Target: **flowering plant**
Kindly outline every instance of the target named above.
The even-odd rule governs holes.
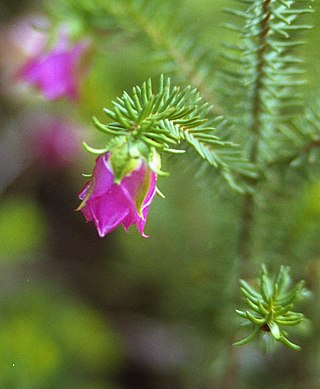
[[[78,197],[83,201],[79,207],[82,212],[88,221],[93,220],[100,236],[102,237],[109,233],[122,224],[127,231],[130,225],[136,224],[137,228],[141,235],[145,237],[144,228],[148,214],[149,206],[153,200],[156,193],[155,185],[156,183],[156,175],[146,164],[143,160],[136,160],[130,170],[124,176],[119,183],[115,183],[115,177],[110,163],[111,155],[109,153],[101,155],[97,158],[92,178],[84,187]]]
[[[273,350],[300,349],[297,330],[305,329],[307,321],[295,306],[306,294],[302,281],[289,290],[290,279],[288,267],[282,265],[275,279],[267,270],[280,260],[288,261],[295,275],[301,274],[315,290],[319,280],[319,212],[310,217],[319,208],[320,146],[320,100],[310,96],[312,88],[304,88],[305,79],[317,79],[308,72],[303,76],[303,49],[295,50],[305,42],[302,35],[312,28],[308,21],[314,11],[311,0],[237,0],[238,8],[226,8],[230,42],[223,45],[223,58],[212,56],[212,47],[221,43],[209,14],[211,30],[200,38],[185,36],[187,21],[180,25],[170,7],[185,1],[127,0],[58,0],[50,10],[60,26],[62,18],[73,27],[79,27],[77,34],[59,33],[28,60],[19,73],[21,78],[40,89],[46,100],[69,99],[58,107],[86,120],[102,108],[106,116],[93,116],[92,122],[98,137],[87,134],[83,147],[96,158],[92,172],[78,196],[81,202],[78,208],[88,223],[92,221],[100,237],[113,244],[106,236],[122,225],[126,231],[134,224],[142,237],[147,237],[145,230],[150,206],[158,207],[155,196],[167,170],[174,176],[173,185],[178,187],[178,177],[190,168],[197,171],[197,178],[208,181],[200,187],[187,175],[183,176],[176,193],[182,210],[179,217],[173,217],[169,208],[164,212],[162,233],[140,244],[139,249],[146,250],[145,257],[163,267],[163,281],[171,285],[158,300],[166,302],[166,307],[158,306],[152,313],[177,314],[182,328],[188,320],[199,330],[197,334],[207,352],[197,367],[179,358],[191,377],[196,368],[202,374],[204,364],[215,374],[213,381],[217,388],[238,387],[234,367],[252,360],[249,356],[257,339],[278,346]],[[152,278],[145,281],[145,264],[133,250],[130,278],[132,289],[141,284],[153,290]],[[82,61],[88,46],[88,35],[94,40],[93,69],[81,97]],[[238,303],[236,281],[238,277],[248,309],[236,310],[243,324],[254,331],[243,339],[239,336],[234,309]],[[192,1],[194,8],[190,12],[190,21],[200,24],[194,16],[201,2]],[[175,261],[176,272],[169,281],[166,271]],[[127,246],[122,244],[123,252],[130,257],[134,237]],[[260,280],[255,284],[253,275],[263,262]],[[142,57],[153,64],[148,70],[138,62]],[[224,362],[223,383],[216,379]],[[154,244],[160,247],[150,255],[149,247]],[[231,345],[243,346],[251,341],[252,347],[231,348]],[[162,244],[167,245],[169,255],[163,255]],[[134,84],[133,79],[147,79],[142,83]],[[208,387],[197,383],[187,387]],[[150,266],[152,276],[159,270]],[[94,245],[103,241],[94,236]],[[193,363],[202,352],[193,354]],[[309,310],[314,320],[320,319]],[[80,104],[72,105],[78,97]],[[210,39],[210,45],[201,40]],[[159,289],[164,288],[160,279]]]

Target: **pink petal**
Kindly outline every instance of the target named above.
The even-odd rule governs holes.
[[[96,159],[95,167],[93,173],[93,177],[91,180],[91,185],[93,186],[91,190],[92,194],[90,195],[95,198],[102,196],[111,189],[114,184],[114,176],[108,163],[109,153],[104,155],[100,156]]]
[[[102,237],[109,233],[119,226],[123,221],[128,214],[129,208],[127,203],[126,198],[119,187],[114,186],[110,191],[103,196],[99,198],[92,201],[88,200],[86,205],[90,211],[90,213],[97,228],[100,237]]]
[[[147,237],[144,232],[144,228],[146,223],[148,212],[149,206],[153,200],[155,196],[156,192],[156,175],[154,172],[150,172],[150,179],[148,191],[142,205],[142,215],[139,214],[135,206],[131,208],[130,212],[126,218],[124,219],[123,224],[126,230],[132,225],[136,224],[138,230],[143,237]],[[141,170],[140,172],[139,174],[141,174]]]
[[[146,168],[145,164],[141,161],[141,163],[139,167],[135,170],[125,177],[123,179],[120,184],[124,192],[128,197],[129,200],[130,198],[134,204],[134,199],[139,189],[144,183],[146,175]]]

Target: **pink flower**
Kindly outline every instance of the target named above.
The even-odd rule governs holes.
[[[130,225],[136,224],[138,230],[143,237],[147,237],[144,233],[144,228],[148,213],[149,206],[153,200],[156,192],[156,174],[141,160],[137,168],[123,178],[119,185],[115,184],[113,171],[109,163],[110,152],[97,157],[92,179],[84,186],[79,195],[80,200],[83,200],[79,208],[84,215],[87,221],[94,221],[100,237],[102,237],[109,233],[122,224],[127,231]]]
[[[29,83],[37,87],[43,94],[46,99],[53,100],[64,97],[74,100],[78,98],[79,90],[79,83],[81,75],[79,66],[81,58],[88,47],[87,41],[81,41],[71,47],[66,37],[61,37],[54,48],[48,52],[42,53],[28,60],[26,64],[22,68],[19,73],[20,78]]]
[[[80,151],[79,132],[78,126],[74,123],[73,123],[61,118],[48,116],[40,117],[37,118],[37,122],[32,124],[32,128],[30,136],[30,148],[33,152],[35,156],[39,157],[46,166],[52,169],[57,169],[65,167],[71,164],[76,158]]]

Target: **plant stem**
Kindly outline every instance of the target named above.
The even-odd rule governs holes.
[[[254,164],[258,164],[259,160],[259,149],[262,127],[261,115],[264,111],[262,97],[262,93],[264,89],[264,78],[265,54],[268,47],[266,39],[270,30],[269,25],[269,20],[271,15],[270,6],[271,0],[266,0],[261,3],[263,18],[260,22],[260,33],[257,38],[257,46],[258,48],[256,62],[257,63],[255,71],[256,76],[252,91],[252,98],[250,110],[250,115],[249,136],[250,142],[248,154],[248,159]],[[255,193],[246,193],[243,199],[240,214],[240,226],[238,238],[238,253],[237,270],[240,278],[246,278],[252,273],[253,243],[253,234],[256,220],[255,217]],[[239,371],[239,356],[233,346],[230,346],[229,359],[229,364],[224,375],[219,387],[230,389],[234,388],[239,384],[237,371]],[[251,184],[257,189],[258,180]]]
[[[266,39],[270,31],[269,24],[269,20],[271,15],[270,6],[271,0],[265,0],[262,4],[262,14],[265,15],[260,24],[261,31],[258,37],[258,41],[257,45],[259,49],[257,53],[257,58],[256,77],[255,84],[253,88],[253,93],[251,111],[251,125],[249,131],[251,138],[251,142],[249,150],[249,159],[252,163],[257,164],[259,160],[259,149],[260,137],[262,128],[261,115],[263,111],[262,93],[264,89],[264,78],[265,56],[268,44]],[[249,193],[245,195],[242,205],[241,215],[240,216],[241,220],[239,236],[239,254],[241,262],[242,273],[246,274],[252,258],[252,238],[255,220],[255,197],[254,193]],[[257,185],[258,181],[254,184]]]

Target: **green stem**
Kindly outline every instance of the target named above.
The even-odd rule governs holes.
[[[257,164],[259,159],[259,147],[261,131],[262,127],[261,116],[263,112],[262,98],[262,94],[264,87],[264,78],[265,56],[268,44],[266,39],[270,31],[269,24],[269,20],[271,15],[270,6],[271,0],[265,0],[262,5],[263,14],[265,17],[260,21],[261,32],[258,38],[258,45],[259,49],[257,53],[257,64],[256,73],[257,75],[253,91],[251,114],[251,126],[249,130],[251,138],[251,142],[249,150],[249,159],[253,164]],[[245,195],[242,205],[240,230],[239,235],[239,254],[242,265],[242,273],[245,275],[251,264],[250,264],[252,257],[252,238],[255,221],[255,196],[252,192]]]
[[[259,147],[262,127],[261,116],[263,112],[262,98],[262,94],[264,87],[264,76],[265,54],[268,47],[266,39],[269,32],[269,20],[271,15],[270,6],[271,0],[265,0],[262,4],[262,8],[264,17],[260,22],[260,32],[257,45],[259,49],[257,53],[256,79],[253,87],[252,100],[250,112],[251,118],[249,128],[249,137],[250,141],[248,157],[253,164],[257,164],[259,160]],[[239,278],[245,278],[250,275],[252,271],[253,246],[253,235],[255,224],[255,193],[247,193],[243,198],[240,216],[240,226],[238,238],[238,259],[237,263],[238,269]],[[238,379],[238,374],[234,373],[239,369],[239,358],[233,345],[230,351],[229,365],[220,386],[229,389],[235,388],[239,384]],[[257,187],[258,180],[251,184]]]

